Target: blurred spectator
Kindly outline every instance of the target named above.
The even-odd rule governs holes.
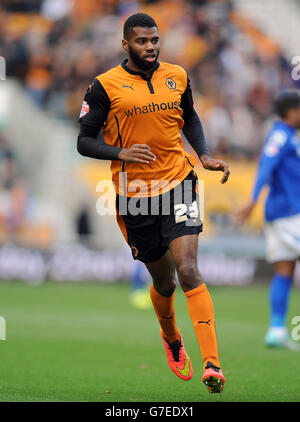
[[[90,212],[88,205],[82,204],[82,205],[75,219],[75,227],[78,238],[78,239],[82,245],[83,244],[86,246],[92,246],[92,241],[91,236],[93,232],[92,227],[91,221]]]
[[[0,232],[11,237],[21,228],[24,221],[26,200],[26,191],[23,180],[22,180],[15,155],[13,150],[3,136],[0,136]]]
[[[73,7],[73,0],[43,0],[41,8],[41,14],[45,16],[45,17],[55,21],[63,18],[69,15]]]
[[[2,0],[2,7],[11,12],[27,12],[31,13],[35,12],[38,13],[40,9],[40,7],[42,0]]]

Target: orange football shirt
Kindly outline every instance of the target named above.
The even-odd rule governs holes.
[[[146,197],[159,195],[173,188],[183,180],[193,168],[197,161],[194,157],[185,151],[180,132],[184,124],[182,116],[183,112],[180,106],[181,98],[187,87],[187,73],[183,68],[177,65],[161,62],[152,75],[151,80],[144,79],[140,73],[131,71],[125,66],[121,64],[96,77],[105,90],[110,102],[110,108],[103,129],[103,135],[107,144],[123,148],[129,148],[134,144],[148,144],[157,159],[148,164],[136,163],[127,163],[114,159],[111,164],[112,177],[117,193],[121,195]]]

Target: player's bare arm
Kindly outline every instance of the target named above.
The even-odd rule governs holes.
[[[236,223],[241,224],[243,224],[250,216],[255,206],[256,202],[252,201],[254,200],[249,200],[249,202],[247,203],[239,209],[238,210],[236,213],[235,218]]]

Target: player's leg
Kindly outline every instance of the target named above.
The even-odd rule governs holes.
[[[187,235],[174,239],[169,246],[174,259],[180,284],[187,298],[188,310],[194,326],[197,339],[202,353],[204,364],[206,366],[208,361],[219,367],[220,367],[215,327],[213,304],[209,293],[205,284],[202,280],[197,263],[198,239],[198,235]]]
[[[176,324],[174,304],[175,288],[176,288],[175,277],[175,265],[171,254],[169,250],[157,261],[145,264],[153,279],[153,283],[150,288],[150,294],[154,309],[156,313],[160,326],[161,335],[165,349],[169,366],[172,371],[180,378],[184,380],[188,380],[192,378],[193,371],[191,362],[189,357],[185,351],[181,334]]]
[[[154,262],[145,264],[149,272],[152,277],[153,283],[150,288],[150,295],[161,329],[162,334],[170,343],[180,339],[180,332],[176,324],[174,305],[174,292],[176,287],[175,278],[175,267],[170,252],[167,250],[165,254],[158,260]]]
[[[289,298],[293,280],[293,277],[296,261],[279,261],[274,263],[275,271],[271,284],[269,293],[270,313],[270,326],[265,338],[266,345],[272,347],[284,347],[296,350],[299,349],[298,345],[289,338],[286,324],[286,320],[288,309]]]
[[[206,286],[201,277],[197,263],[198,241],[198,235],[192,234],[179,237],[170,242],[169,247],[173,257],[181,286],[186,295],[189,314],[193,324],[204,363],[204,375],[203,380],[207,385],[210,392],[219,392],[223,390],[225,379],[220,369],[217,340],[215,326],[214,311],[212,299]]]
[[[275,270],[275,274],[272,280],[270,291],[271,322],[271,326],[278,327],[286,327],[286,319],[289,299],[292,283],[295,266],[296,261],[279,261],[274,264]]]
[[[184,380],[191,379],[193,372],[190,360],[184,349],[182,337],[176,324],[174,308],[175,272],[175,268],[173,260],[167,246],[161,244],[161,219],[159,215],[121,215],[119,212],[119,197],[117,196],[116,206],[117,210],[117,221],[124,237],[132,250],[133,258],[144,262],[153,279],[153,283],[150,289],[150,294],[152,302],[160,324],[161,335],[165,348],[170,369],[179,377]]]
[[[286,218],[280,219],[265,224],[266,251],[266,260],[274,265],[275,273],[272,280],[269,293],[270,315],[270,326],[265,337],[265,345],[272,347],[282,347],[294,350],[299,350],[299,345],[290,339],[286,325],[286,318],[288,310],[288,305],[295,265],[296,261],[299,256],[300,251],[298,239],[300,233],[299,216],[294,216]]]

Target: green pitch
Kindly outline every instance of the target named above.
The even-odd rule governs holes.
[[[185,297],[178,287],[176,297],[177,323],[183,333],[185,345],[193,363],[194,375],[192,381],[184,382],[177,378],[168,367],[154,312],[137,310],[131,307],[128,300],[129,285],[63,284],[48,283],[35,287],[15,282],[0,282],[0,314],[6,318],[7,341],[0,341],[0,401],[155,401],[159,402],[178,401],[300,401],[300,353],[283,350],[271,350],[264,347],[263,342],[268,320],[267,297],[267,286],[227,287],[210,287],[214,301],[222,367],[226,379],[225,392],[221,395],[209,396],[202,382],[202,364],[192,325],[188,316]],[[300,314],[300,290],[293,289],[289,319]]]

